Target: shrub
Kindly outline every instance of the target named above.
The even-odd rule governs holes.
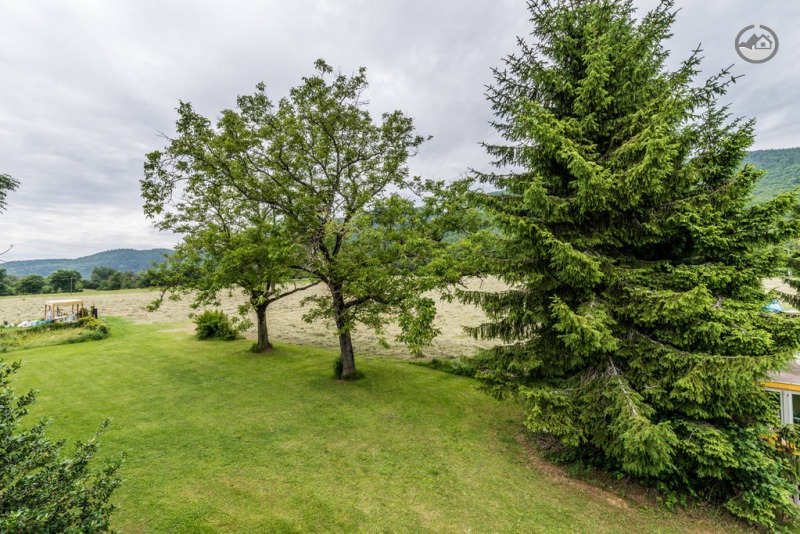
[[[104,335],[104,336],[108,335],[110,331],[108,325],[103,321],[90,316],[82,318],[78,321],[79,325],[84,329],[89,331],[98,332]]]
[[[195,317],[194,321],[196,325],[196,334],[198,339],[203,340],[215,339],[220,340],[235,340],[238,336],[237,328],[234,321],[221,311],[206,310],[201,314]]]

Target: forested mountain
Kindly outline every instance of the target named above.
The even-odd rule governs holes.
[[[116,249],[74,259],[51,259],[16,261],[11,261],[0,264],[0,268],[4,268],[9,275],[23,275],[38,274],[42,276],[47,276],[51,273],[60,269],[77,271],[85,278],[89,277],[93,268],[98,267],[109,267],[122,272],[129,271],[140,272],[149,268],[152,262],[160,262],[164,260],[164,255],[173,253],[171,249],[155,249],[145,250],[123,249]]]
[[[800,147],[793,148],[751,151],[745,159],[745,162],[753,164],[756,168],[767,171],[754,190],[753,197],[756,202],[771,199],[781,193],[793,190],[800,185]]]

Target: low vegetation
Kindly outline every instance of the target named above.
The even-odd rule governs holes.
[[[71,323],[50,323],[24,328],[0,328],[0,351],[5,352],[18,349],[39,347],[104,339],[109,335],[109,327],[105,322],[91,317],[84,317],[77,322]]]
[[[215,310],[207,310],[193,318],[196,326],[196,337],[200,340],[218,340],[229,341],[238,338],[238,331],[234,323],[223,311]]]

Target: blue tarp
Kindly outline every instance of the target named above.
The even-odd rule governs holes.
[[[778,300],[772,300],[771,302],[763,307],[762,308],[763,311],[777,313],[782,313],[785,311]]]

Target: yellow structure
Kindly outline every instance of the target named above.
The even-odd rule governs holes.
[[[780,409],[780,415],[781,423],[786,424],[800,424],[800,360],[795,360],[789,364],[788,369],[779,373],[774,373],[769,376],[769,381],[762,384],[769,390],[779,395]]]
[[[61,300],[49,300],[45,302],[45,320],[62,321],[72,321],[76,320],[82,316],[84,308],[82,299],[63,299]]]

